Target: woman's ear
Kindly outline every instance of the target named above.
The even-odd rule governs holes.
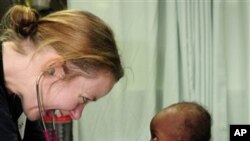
[[[64,68],[63,66],[57,66],[49,68],[46,72],[49,76],[53,76],[58,79],[63,79],[65,77],[65,73]]]
[[[55,72],[55,68],[49,68],[47,71],[48,75],[49,75],[53,76]]]
[[[51,60],[47,63],[44,71],[46,75],[53,76],[57,77],[55,78],[63,79],[65,77],[65,73],[64,68],[65,62],[61,59],[55,59]]]

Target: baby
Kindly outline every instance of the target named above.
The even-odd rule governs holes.
[[[209,141],[211,136],[211,117],[208,111],[200,105],[194,102],[180,102],[171,105],[165,108],[156,114],[151,121],[150,126],[151,137],[151,141]]]

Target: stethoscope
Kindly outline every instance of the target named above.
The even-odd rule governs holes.
[[[43,108],[41,99],[40,88],[39,86],[41,78],[45,75],[47,74],[49,75],[53,75],[55,71],[55,69],[53,68],[51,68],[46,71],[41,72],[37,78],[36,83],[36,87],[37,99],[39,112],[41,119],[43,127],[43,134],[45,138],[45,141],[58,141],[56,130],[55,124],[54,113],[56,111],[53,111],[52,115],[51,119],[52,117],[52,131],[47,130],[49,129],[46,126],[44,117],[44,113],[45,113]],[[49,133],[51,132],[51,134]]]
[[[58,141],[57,132],[56,133],[55,116],[55,110],[52,111],[51,114],[45,116],[50,116],[50,119],[52,119],[52,130],[48,130],[47,126],[46,126],[44,117],[45,115],[44,109],[42,103],[41,97],[39,83],[40,85],[40,80],[46,75],[48,75],[53,76],[55,72],[55,68],[50,68],[46,71],[44,71],[39,74],[36,80],[36,87],[37,99],[39,112],[43,127],[43,132],[45,139],[45,141]],[[91,99],[90,99],[84,96],[80,96],[83,102],[82,104],[86,105],[87,103],[91,101],[96,101]]]

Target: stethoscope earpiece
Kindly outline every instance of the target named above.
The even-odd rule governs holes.
[[[48,74],[50,75],[54,75],[55,71],[55,68],[49,68],[47,71]]]

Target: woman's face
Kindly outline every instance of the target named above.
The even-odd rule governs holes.
[[[116,82],[112,74],[109,70],[103,70],[95,71],[88,68],[83,68],[88,71],[86,72],[75,66],[81,66],[81,64],[74,65],[71,63],[62,61],[63,59],[56,51],[49,46],[36,52],[33,45],[29,40],[22,42],[23,47],[25,51],[25,55],[19,53],[14,49],[15,44],[11,42],[4,43],[3,53],[5,81],[6,87],[10,92],[19,96],[22,102],[23,110],[27,117],[31,120],[35,120],[40,119],[37,97],[36,84],[41,72],[46,72],[42,76],[39,82],[39,94],[41,98],[42,106],[45,112],[51,112],[53,110],[59,110],[59,113],[63,115],[70,115],[74,119],[79,119],[87,102],[95,101],[108,94]],[[73,75],[76,77],[69,77],[76,73],[80,75]]]
[[[86,104],[86,102],[93,102],[108,94],[108,93],[112,88],[115,83],[112,75],[110,71],[104,70],[93,73],[91,76],[82,75],[78,75],[72,78],[65,78],[72,72],[67,72],[61,67],[54,68],[53,74],[46,74],[42,76],[39,85],[41,101],[45,112],[48,112],[52,110],[59,110],[61,115],[69,115],[73,119],[79,119]],[[24,111],[29,119],[35,120],[40,118],[37,105],[30,105],[26,103],[24,106]],[[74,71],[77,69],[70,69],[67,71]],[[79,72],[81,69],[76,70]]]

